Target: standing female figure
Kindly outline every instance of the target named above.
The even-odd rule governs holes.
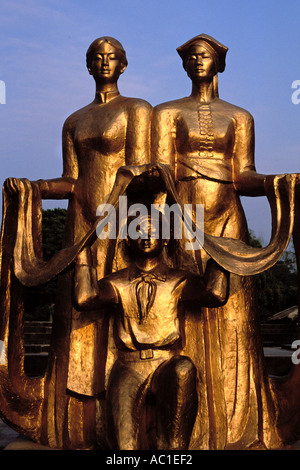
[[[120,42],[111,37],[101,37],[92,42],[87,51],[86,62],[89,73],[93,76],[96,88],[95,99],[89,104],[70,115],[64,123],[62,139],[63,149],[63,174],[60,178],[30,182],[15,178],[8,178],[5,183],[6,192],[16,200],[31,186],[40,199],[69,199],[64,247],[71,247],[77,244],[89,231],[97,219],[97,207],[108,202],[119,168],[123,166],[137,166],[150,163],[150,127],[152,106],[142,99],[124,97],[118,91],[118,79],[127,67],[126,53]],[[84,286],[86,272],[92,268],[100,278],[111,272],[114,248],[108,239],[96,239],[92,246],[85,249],[79,254],[75,270],[70,269],[59,278],[56,308],[53,325],[53,337],[46,375],[39,382],[40,392],[37,415],[33,416],[35,431],[29,435],[41,443],[60,448],[89,448],[96,445],[96,413],[99,408],[96,397],[104,391],[108,326],[95,318],[93,312],[84,315],[72,307],[73,285]],[[24,383],[28,381],[21,364],[21,358],[16,358],[21,370],[15,367],[16,375],[21,376]],[[23,432],[27,432],[28,422],[17,425]],[[42,217],[40,213],[32,216],[33,225]],[[9,311],[9,302],[5,300]],[[31,386],[32,394],[36,391]],[[33,208],[37,205],[33,200]]]
[[[177,192],[183,204],[204,204],[204,233],[220,237],[228,237],[248,242],[248,230],[245,216],[240,200],[240,195],[260,196],[265,194],[265,176],[256,173],[254,161],[254,125],[252,116],[247,111],[220,99],[218,93],[218,73],[224,71],[227,48],[210,36],[201,34],[176,49],[183,61],[183,66],[192,83],[191,96],[158,105],[154,108],[152,130],[152,151],[154,160],[169,166],[173,174]],[[202,310],[202,321],[196,328],[191,314],[190,319],[190,344],[197,358],[200,377],[198,423],[195,427],[193,444],[195,448],[244,448],[252,446],[278,447],[279,441],[273,428],[274,420],[274,408],[267,377],[262,364],[263,353],[257,328],[259,322],[252,279],[231,274],[229,300],[224,307]],[[176,252],[178,266],[203,273],[208,256],[203,250],[185,252],[182,244]]]

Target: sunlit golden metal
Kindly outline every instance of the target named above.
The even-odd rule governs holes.
[[[152,107],[145,100],[122,97],[116,83],[128,64],[123,45],[113,38],[103,37],[93,42],[87,52],[87,69],[95,80],[96,92],[94,101],[70,116],[63,126],[63,174],[60,179],[32,181],[9,178],[4,185],[4,206],[0,248],[1,286],[0,336],[2,349],[0,369],[0,415],[7,423],[36,442],[55,448],[76,449],[241,449],[252,448],[277,449],[298,438],[299,414],[298,394],[300,375],[296,365],[287,380],[272,380],[266,375],[252,276],[269,268],[278,260],[288,245],[293,229],[296,197],[295,245],[299,254],[298,187],[299,175],[261,175],[255,171],[253,118],[248,112],[219,98],[218,73],[224,72],[227,47],[207,35],[199,35],[177,49],[192,84],[191,96]],[[182,211],[184,204],[205,204],[204,242],[201,250],[186,252],[183,239],[165,244],[163,239],[143,241],[97,239],[97,206],[106,203],[118,211],[119,196],[125,194],[131,202],[161,200],[176,202]],[[48,365],[44,377],[31,379],[24,372],[23,310],[24,286],[40,286],[57,275],[58,279],[57,297]],[[41,238],[41,199],[65,199],[69,199],[64,248],[48,262],[43,261]],[[248,246],[248,228],[239,195],[268,197],[272,214],[272,236],[269,244],[261,250]],[[190,228],[195,224],[193,217],[183,220]]]

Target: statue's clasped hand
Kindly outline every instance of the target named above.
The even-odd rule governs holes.
[[[12,196],[19,194],[25,193],[27,185],[28,185],[29,181],[25,178],[20,179],[18,178],[10,177],[5,180],[4,185],[3,187],[5,192]]]

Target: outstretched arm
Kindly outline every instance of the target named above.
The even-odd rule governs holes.
[[[116,303],[118,298],[117,294],[111,283],[107,279],[103,278],[98,283],[96,269],[92,266],[90,249],[86,248],[81,252],[81,256],[77,258],[74,275],[73,300],[73,306],[78,311],[85,311],[96,310],[112,302]]]
[[[75,267],[75,282],[73,294],[73,306],[78,311],[87,311],[99,309],[109,304],[118,302],[117,294],[112,284],[104,278],[98,284],[96,277],[96,269],[88,265],[79,265]]]
[[[133,166],[147,164],[151,162],[150,147],[150,132],[151,124],[152,106],[148,103],[142,100],[137,100],[130,110],[128,118],[126,136],[125,159],[126,165]]]
[[[193,275],[190,277],[182,294],[181,300],[191,302],[197,301],[204,307],[216,307],[224,305],[226,302],[228,297],[229,283],[229,273],[220,266],[211,258],[207,263],[204,277]]]
[[[249,196],[261,196],[265,195],[265,175],[257,173],[255,168],[254,153],[254,142],[255,138],[254,133],[254,120],[250,113],[244,110],[237,113],[234,119],[235,137],[235,141],[233,155],[233,181],[235,189],[242,195]]]
[[[68,199],[73,192],[76,181],[78,177],[78,160],[74,143],[74,134],[76,123],[76,113],[67,118],[63,126],[62,135],[63,168],[62,177],[48,180],[37,180],[41,193],[43,199]]]
[[[73,192],[78,175],[78,162],[73,139],[74,129],[74,118],[72,114],[64,123],[62,135],[63,157],[63,173],[61,177],[46,180],[42,179],[32,182],[37,185],[40,191],[42,199],[68,199]],[[5,186],[10,194],[18,194],[22,189],[23,184],[22,179],[16,178],[8,178],[5,182]]]
[[[154,107],[151,130],[151,143],[152,162],[156,163],[161,163],[169,167],[174,178],[175,177],[176,157],[175,134],[176,136],[176,119],[171,110],[160,105]]]

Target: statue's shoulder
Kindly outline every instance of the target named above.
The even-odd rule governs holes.
[[[64,123],[64,127],[66,130],[66,128],[70,129],[76,126],[77,123],[79,119],[89,111],[93,105],[93,103],[91,103],[87,105],[74,112],[67,117]]]
[[[170,268],[169,266],[168,270],[168,274],[167,277],[169,281],[173,281],[179,284],[180,283],[188,279],[189,275],[190,275],[189,272],[184,270],[175,268]]]
[[[103,283],[110,283],[116,286],[121,283],[128,282],[129,276],[129,268],[126,268],[119,270],[108,275],[103,278],[100,282]]]
[[[190,98],[188,97],[178,99],[169,101],[161,103],[157,105],[153,108],[153,112],[156,114],[160,114],[176,112],[183,109],[183,108],[188,107],[189,101],[190,103]]]
[[[121,96],[121,100],[122,98],[127,108],[131,108],[132,109],[149,111],[149,113],[153,109],[151,104],[145,100],[140,98],[128,97]]]
[[[163,124],[169,123],[169,125],[175,124],[178,118],[185,114],[190,112],[189,105],[190,107],[190,99],[186,97],[187,98],[182,98],[166,102],[161,103],[157,105],[153,108],[153,120],[155,124],[159,126]]]
[[[225,112],[232,116],[232,118],[238,121],[244,121],[246,122],[253,121],[253,117],[250,112],[243,108],[220,99],[219,98],[216,102],[217,107],[222,107]]]

